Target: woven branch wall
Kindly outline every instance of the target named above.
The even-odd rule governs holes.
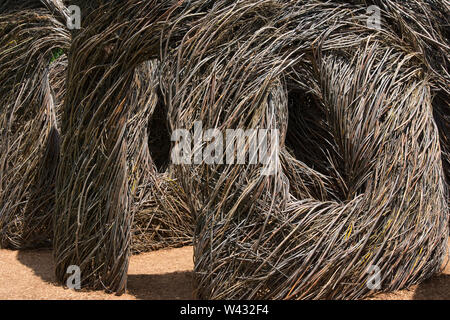
[[[59,1],[30,1],[3,3],[1,9],[1,25],[2,45],[1,60],[3,96],[1,114],[3,120],[2,145],[2,191],[0,195],[2,202],[2,210],[0,215],[1,247],[17,249],[51,247],[53,238],[53,222],[55,202],[55,181],[60,153],[60,123],[66,92],[67,56],[71,41],[69,31],[63,23],[67,12]],[[132,228],[132,252],[137,253],[168,247],[176,247],[192,243],[193,224],[181,194],[170,191],[178,186],[167,170],[167,163],[158,172],[153,160],[167,161],[167,154],[152,154],[153,151],[170,147],[170,136],[149,150],[149,145],[155,145],[153,139],[160,137],[162,127],[158,127],[165,112],[157,95],[158,64],[154,61],[146,61],[136,68],[127,102],[132,107],[127,125],[127,157],[130,212],[135,217]]]
[[[40,154],[31,170],[36,185],[52,193],[52,185],[41,181],[56,181],[53,240],[57,279],[64,284],[68,265],[80,265],[84,287],[124,293],[130,252],[187,244],[194,233],[195,295],[202,299],[358,299],[372,293],[367,285],[371,265],[380,268],[383,291],[393,291],[422,281],[440,270],[447,249],[448,225],[449,139],[448,30],[448,4],[444,1],[317,1],[254,0],[117,2],[74,0],[83,10],[83,29],[73,31],[67,64],[58,60],[49,72],[37,77],[29,87],[44,93],[54,86],[56,105],[65,104],[50,113],[55,115],[44,133],[39,133]],[[279,129],[280,157],[275,175],[261,176],[261,165],[171,165],[166,158],[168,151],[153,133],[158,130],[166,135],[178,128],[192,130],[195,121],[202,121],[204,128],[233,129]],[[20,248],[16,221],[31,221],[40,215],[12,211],[24,198],[0,200],[2,239]],[[381,30],[368,27],[370,4],[381,8]],[[56,123],[62,136],[59,166],[55,174],[57,136],[51,126]],[[60,2],[43,1],[61,19],[65,14]],[[65,87],[56,75],[60,67],[67,70]],[[32,99],[50,106],[47,94]],[[21,140],[20,136],[2,140],[2,146]],[[2,198],[10,181],[2,178]],[[0,54],[3,66],[14,57]],[[20,90],[0,106],[12,104]],[[5,123],[9,112],[2,112]],[[9,44],[7,36],[1,42]]]
[[[446,6],[443,2],[420,4],[414,0],[402,5],[390,1],[376,2],[383,10],[383,27],[381,31],[368,28],[366,7],[360,4],[304,1],[218,1],[190,30],[174,50],[165,52],[162,68],[164,93],[169,104],[169,118],[172,127],[192,129],[194,121],[202,120],[204,128],[278,128],[281,133],[281,159],[276,176],[266,177],[259,175],[261,166],[179,166],[176,176],[195,197],[191,210],[196,216],[195,256],[196,296],[203,299],[319,299],[362,298],[371,293],[367,283],[371,265],[381,269],[383,291],[395,290],[420,282],[440,269],[447,250],[448,210],[438,130],[433,117],[433,101],[438,94],[448,96],[448,74],[436,71],[447,64],[446,37],[426,19],[431,14],[436,21],[444,22]],[[428,41],[420,35],[420,28],[434,31],[436,41]]]
[[[51,79],[58,65],[49,63],[55,49],[67,49],[70,42],[69,33],[58,19],[43,8],[36,8],[32,10],[8,10],[1,8],[0,17],[0,149],[0,246],[13,249],[44,246],[48,244],[52,237],[51,217],[54,208],[55,178],[59,155],[59,141],[57,109],[59,103],[53,99],[51,87],[52,83]],[[28,4],[24,0],[23,5]]]

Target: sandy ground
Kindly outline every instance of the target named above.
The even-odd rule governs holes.
[[[120,297],[102,292],[78,292],[58,286],[54,282],[52,254],[50,250],[27,251],[16,251],[0,250],[0,299],[62,299],[66,300],[75,299],[89,300],[93,299],[106,300],[167,299],[171,300],[180,299],[192,299],[192,284],[193,254],[192,246],[177,249],[165,250],[133,256],[130,262],[127,293]],[[442,299],[450,299],[450,262],[442,274],[433,277],[424,283],[409,289],[390,294],[380,294],[371,299],[405,300]]]
[[[128,276],[128,292],[120,297],[99,291],[91,292],[78,292],[55,285],[54,277],[54,267],[51,250],[28,251],[16,251],[0,250],[0,299],[51,299],[114,300],[131,300],[142,299],[146,300],[171,299],[192,299],[192,286],[193,252],[192,246],[177,249],[163,250],[134,256],[131,258]]]

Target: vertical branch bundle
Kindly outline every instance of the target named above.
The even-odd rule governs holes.
[[[173,178],[169,167],[167,167],[169,160],[170,138],[167,131],[167,113],[157,93],[158,88],[159,64],[154,60],[145,62],[136,68],[134,77],[130,92],[129,104],[131,109],[127,125],[128,129],[127,139],[128,149],[127,165],[128,169],[128,184],[130,207],[134,220],[133,225],[132,252],[139,253],[169,247],[176,247],[191,244],[193,233],[193,221],[186,204],[187,195]]]
[[[197,297],[205,299],[360,299],[371,293],[367,283],[372,265],[380,269],[383,291],[397,290],[422,281],[439,270],[445,256],[448,233],[448,192],[444,177],[449,178],[448,30],[447,1],[309,1],[303,0],[133,1],[80,0],[72,2],[83,9],[83,29],[73,31],[69,57],[49,64],[47,60],[54,48],[68,48],[69,37],[61,23],[67,13],[61,1],[27,1],[14,8],[10,0],[0,5],[0,147],[0,246],[18,248],[50,239],[49,213],[53,216],[53,240],[57,279],[65,284],[69,265],[80,266],[83,287],[124,293],[130,252],[188,243],[195,227],[194,252]],[[262,164],[167,165],[164,154],[152,135],[159,130],[192,129],[195,121],[202,121],[204,128],[233,129],[278,129],[280,158],[273,176],[261,176]],[[367,6],[374,4],[382,9],[382,30],[368,28]],[[67,67],[67,84],[61,77]]]
[[[220,1],[193,27],[175,52],[165,52],[168,56],[163,62],[163,90],[169,103],[170,124],[174,127],[191,129],[194,121],[201,120],[205,127],[218,128],[224,133],[229,128],[256,129],[277,127],[280,131],[282,170],[270,177],[260,176],[261,165],[179,165],[175,176],[193,196],[189,203],[196,219],[195,254],[196,295],[203,299],[346,299],[363,298],[372,292],[368,283],[372,265],[380,268],[383,291],[397,290],[419,282],[439,271],[447,250],[448,212],[438,130],[432,115],[433,89],[449,83],[444,74],[436,73],[436,61],[447,61],[446,47],[439,29],[429,22],[423,30],[429,31],[426,36],[413,32],[413,37],[402,37],[402,30],[412,30],[409,19],[398,22],[397,16],[417,16],[415,23],[438,20],[445,7],[444,1],[408,1],[402,6],[389,1],[384,8],[383,30],[379,31],[367,28],[368,16],[362,2],[337,3],[318,1]],[[429,56],[431,42],[438,51],[435,59]],[[416,46],[415,37],[421,38],[420,46]]]
[[[62,131],[61,164],[58,169],[56,211],[54,227],[54,250],[57,280],[64,284],[68,276],[65,272],[70,265],[80,266],[83,288],[102,289],[120,294],[126,290],[126,278],[130,253],[133,217],[136,210],[136,199],[132,199],[131,210],[129,196],[135,197],[134,185],[128,186],[127,159],[143,164],[141,173],[132,171],[130,176],[133,184],[148,176],[149,164],[145,148],[133,141],[133,132],[127,136],[127,125],[132,108],[133,98],[130,93],[135,67],[156,56],[159,38],[152,27],[171,6],[153,1],[143,4],[137,1],[131,1],[124,4],[102,1],[75,1],[83,10],[83,29],[74,31],[68,64],[67,91],[62,117]],[[144,104],[142,116],[149,112],[145,105],[148,98],[145,94],[141,97]],[[141,118],[138,130],[143,128]],[[130,170],[134,170],[132,162]],[[141,138],[143,132],[138,132]],[[128,131],[135,130],[129,127]]]
[[[54,178],[58,161],[59,147],[56,113],[57,106],[53,101],[48,77],[52,52],[56,48],[67,49],[70,38],[63,25],[44,8],[26,9],[18,10],[11,4],[3,7],[0,16],[0,187],[0,246],[14,249],[47,245],[51,237],[51,215],[53,211],[54,189]],[[35,5],[32,1],[22,1],[22,8]]]

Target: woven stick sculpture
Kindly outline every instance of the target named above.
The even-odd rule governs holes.
[[[3,112],[4,121],[11,119],[14,123],[14,134],[4,131],[4,150],[8,150],[11,139],[20,138],[27,144],[38,143],[38,149],[27,149],[31,156],[24,155],[18,150],[5,151],[2,157],[12,159],[3,170],[3,191],[1,195],[6,203],[0,218],[2,229],[2,246],[16,249],[27,248],[50,247],[53,236],[52,218],[55,204],[55,175],[59,160],[60,133],[58,129],[66,91],[67,60],[65,54],[69,46],[69,35],[65,27],[67,11],[60,1],[47,0],[2,3],[2,40],[4,44],[2,53],[4,105]],[[153,140],[159,136],[161,127],[155,127],[161,122],[161,110],[158,106],[156,78],[158,68],[155,62],[146,62],[137,68],[127,102],[132,108],[128,124],[128,156],[130,187],[130,207],[136,217],[133,227],[133,252],[148,251],[169,246],[179,246],[190,243],[192,238],[192,220],[182,206],[179,197],[169,190],[175,184],[168,173],[157,173],[152,161],[152,156],[157,160],[163,159],[162,155],[150,155],[148,144],[148,126],[154,126],[150,131]],[[19,106],[34,123],[30,129],[30,123],[10,117],[11,108]],[[152,150],[166,149],[163,155],[167,161],[170,144],[169,136]],[[11,152],[23,157],[20,172],[13,172],[17,167]],[[33,180],[27,186],[26,181],[19,181],[23,170],[28,170],[25,178]],[[20,82],[29,77],[35,77],[33,81],[19,87]],[[21,78],[22,71],[27,69],[27,75]],[[16,174],[14,179],[10,180],[10,174]],[[5,131],[11,125],[4,124]],[[47,123],[41,127],[41,120]],[[33,93],[32,97],[25,94]],[[21,36],[23,41],[18,41]]]
[[[124,293],[131,245],[133,217],[149,209],[149,225],[162,213],[169,212],[174,226],[189,213],[195,224],[194,246],[196,294],[201,299],[280,299],[363,298],[372,292],[368,282],[373,267],[380,271],[382,291],[392,291],[420,282],[438,271],[445,255],[448,232],[448,208],[445,178],[448,162],[440,147],[448,151],[448,36],[440,29],[447,24],[448,4],[444,1],[406,1],[401,4],[390,1],[277,1],[273,0],[205,1],[81,1],[73,1],[83,9],[83,29],[74,32],[68,63],[67,91],[61,115],[62,155],[57,177],[56,210],[54,217],[54,244],[57,279],[64,284],[68,265],[79,265],[84,287]],[[278,130],[280,150],[274,173],[268,176],[261,175],[262,164],[234,165],[219,163],[212,165],[169,165],[167,172],[159,174],[152,158],[152,138],[149,151],[141,144],[133,145],[136,137],[146,136],[144,121],[157,107],[155,95],[132,96],[132,81],[150,77],[150,65],[134,72],[141,63],[159,57],[161,71],[160,84],[164,105],[161,118],[167,120],[169,133],[178,128],[190,130],[201,120],[204,128]],[[378,5],[382,11],[381,28],[374,29],[367,24],[369,5]],[[143,101],[148,108],[134,109],[136,101]],[[146,163],[135,172],[133,163]],[[149,86],[138,87],[137,92],[151,90]]]
[[[102,289],[120,294],[126,289],[126,277],[130,252],[134,208],[130,209],[127,164],[128,145],[127,136],[127,123],[132,109],[128,102],[135,68],[158,55],[159,29],[146,30],[157,22],[162,13],[171,8],[152,1],[143,4],[139,1],[131,1],[125,4],[101,1],[73,1],[83,9],[83,28],[72,32],[73,37],[68,64],[67,91],[62,117],[62,128],[63,140],[61,150],[62,155],[57,178],[57,195],[54,237],[54,246],[57,280],[64,284],[68,276],[66,272],[69,265],[77,265],[81,271],[83,288]]]
[[[167,162],[169,157],[170,139],[166,125],[165,111],[157,94],[158,63],[154,61],[147,61],[138,66],[135,71],[127,103],[131,108],[127,124],[127,173],[129,208],[133,217],[131,250],[134,254],[170,247],[178,247],[192,244],[193,228],[193,220],[187,208],[186,201],[186,195],[171,177]],[[65,76],[68,62],[64,59],[60,59],[51,65],[50,80],[58,105],[62,105],[65,93]],[[165,136],[161,133],[167,132]]]
[[[159,64],[154,60],[145,62],[136,68],[131,90],[132,94],[128,103],[131,108],[127,124],[128,132],[127,138],[128,148],[127,164],[128,170],[128,184],[130,209],[134,218],[132,230],[132,253],[140,253],[170,247],[178,247],[191,244],[193,235],[193,220],[187,205],[187,195],[178,185],[171,175],[169,163],[170,138],[167,125],[167,113],[161,98],[157,95],[158,88]]]
[[[408,1],[402,5],[389,1],[365,3],[381,5],[383,18],[381,31],[367,27],[368,15],[363,1],[343,3],[316,1],[216,1],[210,12],[199,19],[177,48],[163,60],[163,91],[169,104],[170,126],[192,130],[195,121],[201,120],[204,128],[219,128],[223,133],[230,128],[255,129],[280,129],[280,161],[276,174],[268,177],[260,175],[262,165],[184,165],[179,167],[176,176],[193,197],[191,210],[196,216],[195,253],[196,295],[203,299],[344,299],[363,298],[372,292],[369,283],[372,270],[379,270],[382,291],[397,290],[422,281],[440,269],[447,250],[448,213],[438,131],[433,116],[432,103],[436,93],[445,94],[449,83],[448,75],[435,61],[448,65],[448,46],[439,27],[446,24],[444,17],[449,8],[444,1]]]
[[[59,137],[56,113],[57,105],[53,100],[49,80],[49,75],[54,67],[50,64],[55,51],[67,49],[70,38],[60,21],[41,5],[35,1],[20,1],[20,11],[17,3],[4,3],[0,11],[0,170],[0,247],[17,249],[49,245],[52,234],[51,218],[53,210],[55,176],[59,152]]]

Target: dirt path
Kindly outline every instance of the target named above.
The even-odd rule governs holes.
[[[102,300],[107,299],[121,300],[138,299],[192,299],[192,284],[193,254],[192,247],[185,247],[179,249],[165,250],[133,256],[130,262],[128,281],[128,292],[120,297],[102,292],[78,292],[58,286],[54,281],[52,252],[48,250],[30,251],[16,251],[0,250],[0,299],[98,299]]]
[[[110,300],[149,299],[192,299],[192,287],[193,251],[191,246],[177,249],[165,250],[133,256],[130,263],[127,294],[120,297],[102,292],[77,292],[57,286],[54,282],[52,253],[48,250],[42,251],[16,251],[0,250],[0,299],[106,299]],[[390,300],[399,299],[405,300],[418,299],[450,299],[450,264],[448,264],[443,274],[438,275],[418,286],[391,294],[376,295],[373,299],[386,299]]]

